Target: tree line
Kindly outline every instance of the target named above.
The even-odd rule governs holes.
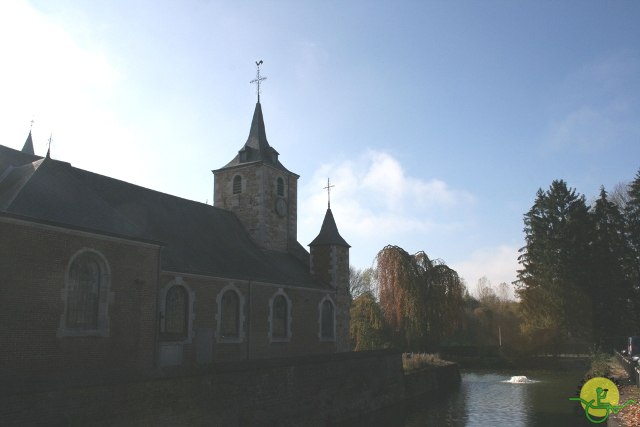
[[[591,343],[606,350],[620,344],[619,337],[637,334],[640,326],[640,170],[631,184],[618,185],[610,196],[603,187],[594,203],[588,205],[585,197],[561,180],[554,180],[546,191],[538,190],[532,207],[524,216],[525,245],[520,251],[516,288],[517,302],[508,298],[508,284],[502,282],[495,290],[485,276],[478,281],[476,298],[472,297],[459,275],[441,260],[431,259],[422,251],[412,255],[398,246],[386,246],[377,255],[373,267],[363,270],[351,269],[351,336],[355,350],[368,350],[393,346],[408,351],[436,351],[443,344],[478,345],[497,345],[502,339],[516,351],[534,351],[538,348],[569,342]]]
[[[606,350],[619,343],[619,337],[637,334],[639,325],[640,259],[640,170],[633,181],[628,185],[618,187],[612,198],[602,186],[598,198],[591,206],[587,205],[584,195],[579,194],[562,180],[555,180],[546,191],[539,189],[532,207],[524,216],[525,245],[520,251],[519,261],[522,267],[518,272],[517,289],[522,317],[522,331],[532,344],[541,346],[574,341],[588,342]]]

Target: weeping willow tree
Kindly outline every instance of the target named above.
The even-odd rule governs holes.
[[[381,309],[375,298],[371,292],[364,292],[354,299],[350,312],[350,329],[351,339],[354,346],[354,351],[372,350],[385,348],[389,345],[390,339],[387,326]]]
[[[439,344],[442,339],[452,334],[463,320],[463,301],[464,285],[456,272],[439,260],[430,260],[426,253],[422,252],[411,255],[398,246],[387,246],[378,253],[376,258],[381,307],[386,321],[391,329],[396,345],[411,351],[424,351],[431,350]]]

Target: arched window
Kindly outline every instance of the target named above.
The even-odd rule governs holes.
[[[242,191],[242,179],[240,175],[236,175],[233,180],[233,194],[240,194]]]
[[[227,290],[223,295],[221,300],[220,331],[220,335],[222,339],[234,338],[236,339],[240,337],[240,299],[237,293],[233,290]]]
[[[83,249],[72,256],[68,266],[65,285],[63,293],[64,309],[60,319],[60,326],[57,332],[57,336],[109,336],[109,328],[108,304],[111,296],[110,291],[110,278],[109,267],[103,255],[92,249]]]
[[[94,330],[98,329],[98,322],[100,291],[102,279],[102,273],[99,261],[90,253],[86,252],[75,258],[69,270],[67,294],[67,304],[66,327],[70,329]]]
[[[165,298],[164,323],[164,332],[165,338],[177,340],[186,338],[188,334],[188,312],[189,300],[187,291],[182,285],[173,285],[167,290]]]
[[[281,197],[284,197],[285,192],[284,191],[284,182],[283,178],[279,177],[277,179],[277,195]]]
[[[289,341],[291,337],[291,301],[281,288],[270,300],[269,334],[271,341]]]
[[[331,340],[335,339],[335,323],[334,306],[331,300],[326,299],[321,303],[320,310],[320,325],[321,329],[320,334],[321,339],[326,340]]]

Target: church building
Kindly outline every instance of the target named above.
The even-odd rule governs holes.
[[[0,315],[0,378],[54,373],[130,370],[150,370],[170,366],[193,367],[221,362],[349,351],[349,246],[339,233],[330,208],[326,212],[318,236],[309,244],[310,252],[297,241],[297,188],[299,176],[282,165],[277,151],[267,142],[261,104],[258,98],[247,141],[229,163],[214,171],[214,206],[180,198],[80,169],[64,161],[34,154],[31,131],[21,151],[0,145]]]

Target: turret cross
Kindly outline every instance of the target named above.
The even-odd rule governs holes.
[[[257,69],[256,78],[250,81],[251,84],[256,84],[257,88],[257,102],[260,103],[260,84],[262,81],[267,79],[267,77],[261,77],[260,72],[260,65],[264,62],[261,60],[256,62]]]
[[[335,186],[334,185],[330,185],[330,180],[328,177],[327,182],[327,186],[322,189],[327,189],[328,195],[328,207],[330,210],[330,189]]]

